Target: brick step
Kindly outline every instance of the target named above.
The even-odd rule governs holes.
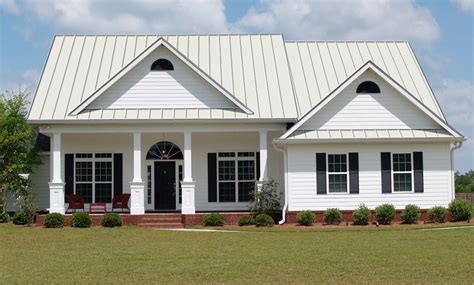
[[[138,225],[139,227],[152,228],[184,228],[184,225],[181,223],[139,223]]]
[[[157,221],[171,221],[181,223],[182,219],[180,216],[178,217],[144,217],[139,220],[146,222]]]

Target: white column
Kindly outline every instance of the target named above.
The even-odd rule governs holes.
[[[259,149],[260,155],[260,177],[258,177],[257,186],[257,191],[259,191],[262,189],[264,181],[267,180],[267,131],[262,129],[259,133],[260,151]]]
[[[145,210],[144,188],[145,184],[142,179],[141,166],[142,166],[141,143],[141,133],[133,133],[133,179],[130,183],[131,197],[131,202],[130,213],[133,215],[137,215],[144,214]]]
[[[51,139],[52,166],[52,179],[49,183],[50,195],[50,207],[49,209],[50,213],[58,213],[65,214],[64,196],[65,198],[64,189],[65,184],[62,179],[62,166],[61,159],[62,161],[61,140],[61,133],[55,133]]]
[[[185,132],[184,135],[184,177],[181,183],[182,193],[182,214],[195,214],[195,182],[192,177],[192,132]]]

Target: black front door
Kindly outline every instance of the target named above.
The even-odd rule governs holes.
[[[176,210],[176,199],[175,194],[176,190],[175,183],[175,161],[155,161],[154,164],[154,175],[155,197],[155,210]]]

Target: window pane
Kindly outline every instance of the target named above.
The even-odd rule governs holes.
[[[92,158],[92,153],[79,153],[75,154],[75,157],[78,158]]]
[[[112,154],[110,153],[96,153],[95,156],[97,158],[112,158]]]
[[[393,171],[397,171],[395,172],[402,171],[411,171],[411,154],[409,153],[403,153],[401,154],[393,154]]]
[[[255,164],[253,160],[245,160],[241,161],[238,161],[238,179],[241,180],[254,180],[255,178],[255,169],[254,164]]]
[[[96,183],[95,186],[95,202],[98,203],[111,203],[112,189],[112,183]]]
[[[329,154],[328,157],[328,172],[346,172],[347,170],[347,159],[346,154]]]
[[[235,183],[233,182],[219,182],[219,201],[222,202],[234,202],[236,201],[235,196]]]
[[[347,192],[347,178],[346,174],[329,174],[329,192],[332,193],[340,193]]]
[[[151,180],[152,175],[151,171],[151,167],[149,164],[147,167],[147,202],[148,204],[152,204],[152,178]]]
[[[91,203],[92,201],[92,183],[76,183],[76,195],[78,195],[83,198],[85,203]]]
[[[76,164],[76,182],[92,182],[92,162],[88,161],[77,161]]]
[[[108,161],[103,161],[99,162],[95,162],[95,181],[98,182],[111,182],[112,180],[112,162]]]
[[[254,192],[255,182],[238,182],[238,201],[241,202],[245,202],[250,201],[250,193]]]
[[[235,180],[235,161],[219,161],[219,180]]]
[[[394,192],[403,192],[412,191],[412,187],[411,174],[409,173],[394,173]]]
[[[238,157],[254,157],[255,153],[253,152],[238,152]]]
[[[180,165],[178,167],[178,172],[179,188],[179,202],[181,205],[182,201],[182,187],[180,182],[183,180],[183,167],[184,166]]]
[[[217,154],[219,155],[217,156],[222,157],[235,157],[235,153],[233,152],[221,152]]]

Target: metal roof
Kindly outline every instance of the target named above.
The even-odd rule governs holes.
[[[30,111],[28,119],[33,123],[71,121],[140,120],[215,119],[274,119],[295,121],[317,104],[358,68],[368,60],[372,60],[399,83],[413,94],[433,112],[444,119],[436,100],[408,43],[399,42],[285,42],[282,35],[170,35],[162,37],[214,81],[252,111],[252,114],[230,109],[144,109],[84,110],[76,115],[71,115],[72,111],[109,81],[162,36],[157,35],[118,36],[98,35],[70,36],[55,36]]]

